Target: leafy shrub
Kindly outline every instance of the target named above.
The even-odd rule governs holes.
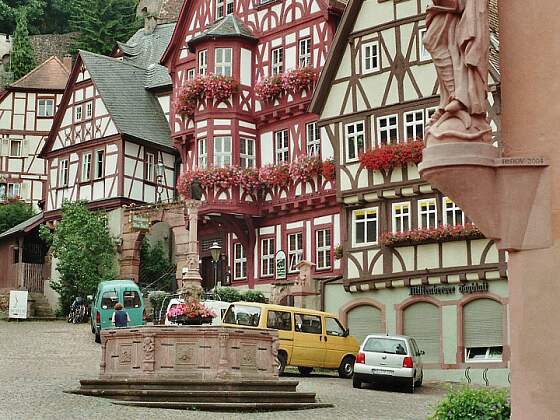
[[[250,302],[254,302],[265,303],[266,299],[263,293],[259,291],[249,290],[244,293],[241,298],[243,301]]]
[[[215,295],[219,296],[220,300],[227,302],[235,302],[240,301],[242,300],[242,296],[240,292],[233,288],[220,288],[216,290]]]
[[[446,397],[435,406],[435,411],[431,419],[436,420],[472,419],[483,420],[495,420],[510,419],[511,405],[507,390],[503,389],[481,388],[466,386],[459,387],[451,388]]]
[[[142,245],[141,251],[140,264],[139,283],[142,288],[146,287],[169,291],[171,291],[175,279],[176,265],[172,263],[164,248],[164,243],[160,241],[154,244],[145,238]]]
[[[153,318],[154,322],[158,321],[160,317],[160,314],[165,314],[165,311],[162,311],[162,305],[168,304],[168,299],[171,295],[164,291],[154,291],[148,294],[148,298],[152,306]]]

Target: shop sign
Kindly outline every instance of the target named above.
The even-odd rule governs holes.
[[[9,318],[24,319],[28,318],[27,317],[28,291],[10,291],[9,306]]]
[[[276,254],[275,258],[276,274],[276,280],[284,280],[287,278],[286,261],[286,255],[284,251],[283,250],[279,250]]]
[[[485,282],[477,282],[459,285],[458,287],[454,286],[446,285],[430,285],[410,286],[410,295],[450,295],[455,294],[458,288],[459,293],[466,294],[481,292],[488,292],[488,282],[484,281]]]
[[[132,228],[135,230],[147,231],[149,228],[150,221],[148,216],[143,215],[133,214],[131,217]]]

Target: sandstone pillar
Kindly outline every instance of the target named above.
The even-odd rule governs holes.
[[[201,286],[202,280],[199,270],[198,235],[197,231],[198,221],[198,210],[202,203],[198,200],[189,199],[185,203],[185,209],[189,222],[189,239],[187,243],[187,248],[186,265],[181,268],[182,278],[179,293],[184,299],[193,298],[199,300],[203,291]]]

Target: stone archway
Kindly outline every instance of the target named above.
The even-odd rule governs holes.
[[[177,284],[181,284],[180,281],[182,277],[182,268],[187,264],[187,246],[189,238],[189,233],[186,225],[184,204],[182,202],[161,205],[139,206],[133,206],[125,208],[123,219],[122,242],[119,261],[120,263],[120,277],[133,279],[137,283],[139,279],[140,257],[140,253],[142,242],[147,231],[146,229],[139,229],[133,225],[134,218],[141,218],[148,221],[148,227],[160,222],[164,222],[168,224],[174,236],[175,258],[177,269],[176,274]]]

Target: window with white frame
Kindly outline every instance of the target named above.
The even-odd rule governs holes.
[[[271,64],[271,75],[275,75],[279,74],[283,72],[283,48],[279,48],[273,49],[271,53],[272,57]]]
[[[380,69],[379,56],[379,44],[376,40],[372,42],[368,42],[363,44],[361,48],[362,60],[362,73],[369,73],[377,71]]]
[[[149,182],[154,182],[155,180],[155,157],[154,153],[146,153],[146,163],[145,180]]]
[[[203,50],[198,53],[198,73],[201,75],[205,75],[207,74],[208,62],[208,52],[207,50]]]
[[[406,139],[422,139],[424,132],[424,110],[417,110],[413,111],[404,113],[405,127],[405,131]]]
[[[448,197],[443,197],[444,224],[447,225],[464,225],[465,222],[464,217],[464,213],[459,206],[458,206]]]
[[[377,243],[378,239],[378,207],[373,208],[368,208],[355,210],[352,212],[353,230],[353,240],[354,246],[372,245]]]
[[[390,116],[377,117],[377,139],[379,144],[387,144],[398,141],[398,115],[388,115]]]
[[[91,177],[91,168],[92,154],[90,153],[84,153],[82,157],[82,163],[81,180],[82,182],[87,181],[89,181]]]
[[[195,78],[195,76],[196,72],[194,68],[187,70],[187,80],[191,80]]]
[[[296,233],[290,234],[288,236],[288,271],[291,273],[298,272],[297,264],[303,259],[303,234],[300,232]]]
[[[360,154],[364,151],[365,143],[365,126],[363,121],[361,121],[345,125],[345,130],[346,152],[346,162],[358,161]]]
[[[203,138],[205,139],[199,139],[198,142],[198,167],[202,169],[206,168],[208,160],[207,159],[207,139]]]
[[[86,104],[86,116],[85,114],[86,119],[88,119],[92,117],[93,113],[93,102],[91,101]]]
[[[59,187],[63,187],[68,186],[69,178],[68,164],[68,160],[66,159],[61,159],[59,165]]]
[[[299,41],[299,67],[302,68],[311,66],[311,38],[306,38]]]
[[[239,243],[234,243],[234,280],[242,280],[247,278],[247,260],[245,252],[243,245]]]
[[[21,157],[22,155],[22,140],[15,139],[11,139],[13,140],[10,140],[10,157]]]
[[[50,117],[54,116],[54,100],[52,99],[38,99],[38,111],[37,116],[40,117]]]
[[[287,128],[286,130],[283,130],[275,132],[276,159],[277,164],[289,162],[289,136]]]
[[[21,184],[17,183],[8,183],[7,186],[7,198],[16,198],[21,196]]]
[[[104,150],[97,150],[95,153],[95,179],[103,178],[104,174]]]
[[[82,114],[83,108],[82,110],[82,105],[77,105],[75,109],[75,120],[77,121],[81,121],[82,119]]]
[[[214,166],[217,167],[223,167],[231,165],[231,137],[227,136],[222,137],[214,137]]]
[[[215,48],[215,74],[227,76],[232,76],[232,48]]]
[[[430,107],[425,110],[426,114],[426,121],[428,124],[430,120],[434,114],[437,110],[437,108],[435,107]]]
[[[256,165],[255,140],[246,138],[240,138],[240,166],[243,168],[254,168]]]
[[[399,203],[393,203],[392,208],[392,231],[396,233],[404,232],[410,230],[411,226],[410,221],[410,202],[403,202]]]
[[[430,199],[424,199],[418,201],[418,227],[421,229],[426,229],[435,228],[437,225],[437,211],[436,198]]]
[[[421,28],[419,32],[419,51],[420,57],[418,58],[422,61],[431,59],[431,56],[428,50],[425,48],[424,41],[427,30],[427,28]]]
[[[261,277],[265,277],[272,276],[274,272],[275,249],[274,238],[266,238],[261,240]]]
[[[233,14],[234,8],[234,1],[232,0],[216,0],[216,19],[219,19],[227,15]]]
[[[331,233],[330,229],[322,229],[316,231],[316,269],[320,270],[331,269]]]
[[[320,133],[320,129],[316,122],[306,124],[306,134],[307,156],[320,156],[320,148],[321,144]]]

